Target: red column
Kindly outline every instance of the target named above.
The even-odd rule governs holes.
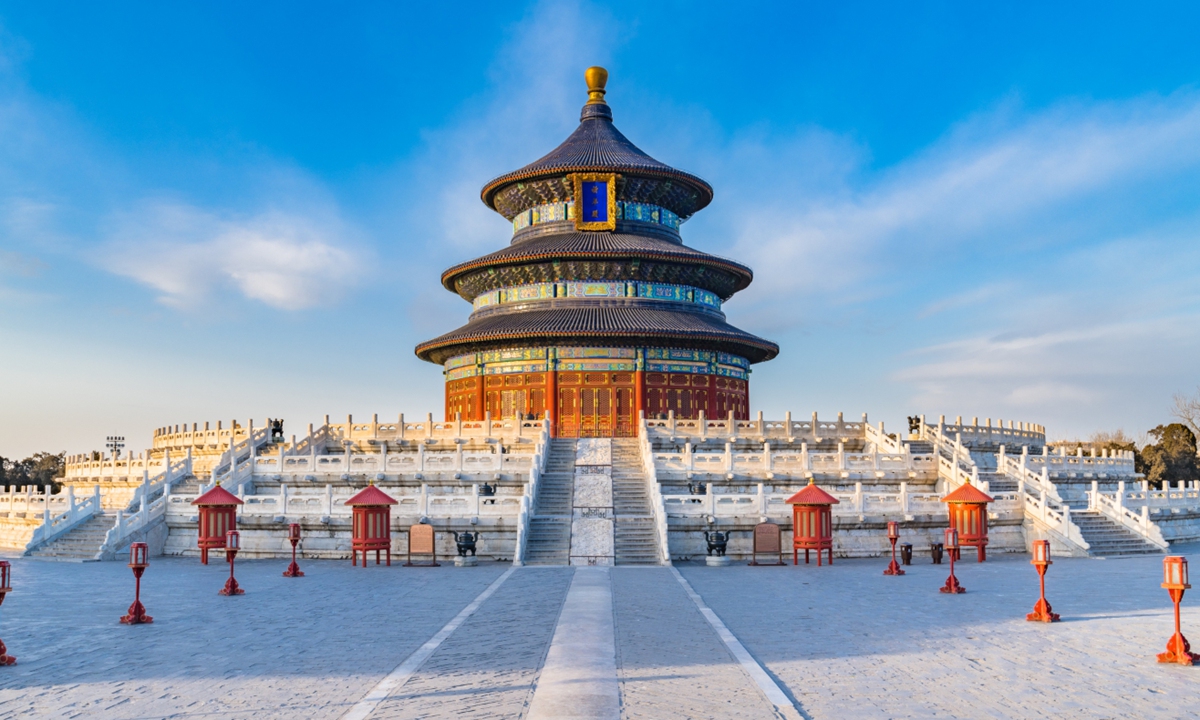
[[[635,424],[639,423],[646,407],[646,396],[644,349],[638,348],[636,352],[637,354],[635,377],[635,395],[634,418]]]
[[[558,418],[559,398],[555,352],[553,348],[547,348],[546,375],[546,391],[545,408],[546,416],[551,418],[551,437],[558,437],[559,416]]]
[[[468,419],[474,421],[478,421],[484,419],[485,395],[485,383],[484,366],[479,361],[477,355],[476,364],[476,368],[477,386],[474,401],[474,406],[471,415]]]

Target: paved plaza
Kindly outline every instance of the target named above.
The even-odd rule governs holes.
[[[1057,560],[1048,573],[1048,597],[1064,621],[1050,626],[1023,620],[1036,599],[1037,577],[1026,556],[997,556],[981,566],[969,558],[956,566],[967,595],[939,595],[948,567],[918,556],[904,577],[884,577],[885,560],[838,560],[834,566],[625,568],[518,568],[490,562],[475,568],[352,568],[347,562],[304,561],[305,578],[283,578],[283,561],[247,561],[236,566],[246,595],[232,598],[216,595],[228,572],[224,561],[202,566],[195,559],[155,558],[145,577],[143,598],[154,624],[130,628],[116,622],[132,600],[133,576],[122,563],[62,563],[15,559],[14,591],[0,609],[0,634],[19,664],[0,670],[0,717],[209,718],[479,718],[512,717],[743,718],[1194,718],[1200,669],[1156,664],[1172,628],[1171,609],[1161,581],[1161,557]],[[1184,631],[1200,641],[1200,614],[1194,596],[1184,597]]]

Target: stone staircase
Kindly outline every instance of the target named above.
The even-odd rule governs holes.
[[[633,439],[612,439],[612,482],[615,525],[614,529],[615,563],[619,565],[658,565],[660,561],[656,534],[638,441]]]
[[[1016,493],[1018,488],[1016,481],[1001,473],[989,471],[987,472],[981,470],[979,474],[979,478],[981,482],[988,482],[989,494],[1002,493]]]
[[[568,565],[569,558],[576,444],[573,439],[552,439],[546,463],[546,470],[540,477],[526,545],[525,563],[529,565]]]
[[[934,452],[933,445],[929,442],[921,440],[906,440],[905,442],[910,448],[910,452],[915,455],[932,455]]]
[[[1108,517],[1097,511],[1079,510],[1072,508],[1071,517],[1074,522],[1089,545],[1089,555],[1105,557],[1150,554],[1162,553],[1159,548],[1145,541],[1142,537],[1122,526]]]
[[[115,516],[111,514],[99,514],[62,536],[30,552],[29,557],[48,560],[83,562],[95,560],[109,530],[114,526]]]

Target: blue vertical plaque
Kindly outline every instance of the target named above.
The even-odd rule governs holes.
[[[583,195],[584,221],[588,223],[608,223],[608,181],[585,181],[582,183]]]

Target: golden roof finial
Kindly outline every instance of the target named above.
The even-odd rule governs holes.
[[[597,104],[605,104],[604,96],[606,92],[605,88],[608,78],[608,73],[605,68],[597,66],[591,66],[585,72],[585,79],[588,86],[589,96],[588,105]]]

